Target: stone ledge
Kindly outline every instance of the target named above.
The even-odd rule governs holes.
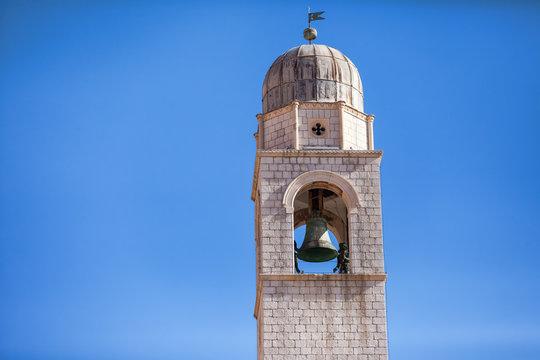
[[[367,114],[354,108],[343,101],[334,102],[300,101],[294,100],[288,104],[280,108],[261,114],[256,115],[258,119],[265,121],[272,118],[276,117],[289,112],[293,111],[294,107],[298,106],[299,109],[306,110],[342,110],[346,112],[363,120],[372,117],[367,120],[373,121],[374,117],[373,115]]]
[[[302,281],[311,280],[321,280],[344,281],[356,281],[360,280],[365,281],[385,281],[387,277],[386,272],[381,274],[263,274],[259,275],[259,280],[263,281],[270,280]]]
[[[301,150],[285,149],[279,150],[257,150],[256,155],[258,157],[273,157],[277,156],[288,157],[311,157],[315,156],[320,157],[355,157],[378,158],[382,157],[383,151],[381,150],[341,150],[331,149],[327,150],[319,149]]]
[[[336,281],[386,281],[387,277],[387,273],[381,273],[379,274],[262,274],[258,276],[257,283],[257,292],[254,313],[254,317],[257,318],[257,314],[259,310],[260,302],[262,291],[262,282],[274,280],[283,281],[306,281],[313,280]]]

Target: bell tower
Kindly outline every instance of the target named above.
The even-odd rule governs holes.
[[[383,151],[374,150],[373,129],[374,115],[364,114],[362,85],[356,66],[338,50],[318,43],[294,47],[278,57],[267,72],[263,86],[263,112],[257,115],[256,156],[252,193],[255,209],[256,270],[257,281],[254,316],[257,320],[258,360],[311,359],[387,359],[387,346],[383,252],[379,167]],[[302,271],[302,261],[319,262],[329,269],[323,273],[307,274]],[[296,228],[306,225],[305,237],[299,239],[294,237]],[[328,233],[334,234],[334,245]]]

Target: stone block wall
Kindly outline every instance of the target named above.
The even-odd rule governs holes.
[[[258,114],[260,131],[257,135],[262,139],[262,149],[268,150],[281,149],[295,149],[300,150],[312,147],[326,147],[335,149],[354,150],[363,150],[370,149],[370,128],[367,123],[368,115],[346,106],[342,103],[325,103],[295,102],[287,106],[265,114]],[[313,135],[312,128],[319,121],[325,128],[324,134],[320,136]]]
[[[351,274],[369,274],[384,272],[383,254],[379,169],[380,152],[344,151],[335,150],[309,151],[296,151],[258,151],[258,162],[257,186],[260,205],[261,226],[258,241],[261,257],[260,274],[294,274],[293,240],[294,234],[293,213],[288,212],[283,203],[285,191],[292,181],[300,175],[313,170],[324,170],[341,177],[350,184],[358,196],[359,204],[353,204],[350,210],[349,235]]]
[[[339,148],[341,145],[341,133],[339,117],[339,111],[330,109],[323,110],[313,109],[307,109],[306,106],[298,110],[298,141],[299,149],[302,149],[307,146],[310,147],[330,147]],[[322,120],[323,124],[327,125],[323,136],[315,136],[311,130],[314,124],[318,120]]]
[[[275,117],[270,118],[263,122],[264,126],[264,149],[289,149],[295,147],[295,120],[293,112],[289,111],[281,114]]]
[[[284,360],[288,359],[301,360],[387,360],[387,342],[384,281],[354,280],[348,279],[346,275],[332,275],[320,276],[322,280],[304,280],[305,275],[295,275],[296,280],[262,280],[262,290],[258,321],[265,326],[260,326],[259,341],[263,348],[259,350],[259,359],[270,360]]]
[[[342,113],[343,129],[343,148],[346,150],[352,149],[353,150],[368,150],[367,127],[367,122],[347,112]]]
[[[373,150],[372,116],[346,106],[344,102],[328,103],[294,102],[289,105],[259,116],[258,147],[252,192],[256,205],[257,298],[255,308],[259,360],[387,360],[387,347],[382,226],[379,168],[382,152]],[[320,187],[333,183],[332,190],[341,195],[348,207],[348,229],[350,253],[350,274],[315,275],[294,273],[294,197],[315,180]],[[319,137],[312,136],[310,123],[317,120],[324,122],[328,131],[327,136]],[[328,149],[306,149],[306,147],[328,147]]]

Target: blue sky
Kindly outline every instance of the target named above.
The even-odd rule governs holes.
[[[261,87],[266,71],[277,56],[302,42],[307,3],[296,1],[237,2],[119,1],[4,1],[0,3],[0,337],[0,358],[9,360],[62,359],[254,359],[256,355],[255,321],[252,317],[255,296],[254,209],[250,196],[254,161],[256,116],[261,110]],[[309,2],[314,11],[325,11],[326,20],[314,23],[320,33],[317,41],[339,49],[355,63],[363,80],[366,112],[375,114],[375,146],[383,151],[382,180],[389,347],[390,359],[540,359],[539,210],[540,156],[540,6],[537,1],[467,1]]]

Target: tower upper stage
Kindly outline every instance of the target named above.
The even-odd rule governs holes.
[[[257,149],[264,150],[292,149],[299,150],[326,149],[357,150],[373,150],[373,116],[363,113],[363,94],[361,81],[357,70],[353,63],[339,51],[325,45],[314,45],[296,46],[278,57],[267,72],[263,86],[263,113],[257,115],[259,126],[257,134]]]
[[[314,44],[295,47],[278,57],[267,72],[263,85],[263,114],[290,104],[294,100],[303,102],[307,101],[320,102],[338,102],[343,101],[347,105],[363,113],[363,93],[361,80],[358,71],[353,63],[339,51],[325,45]]]

